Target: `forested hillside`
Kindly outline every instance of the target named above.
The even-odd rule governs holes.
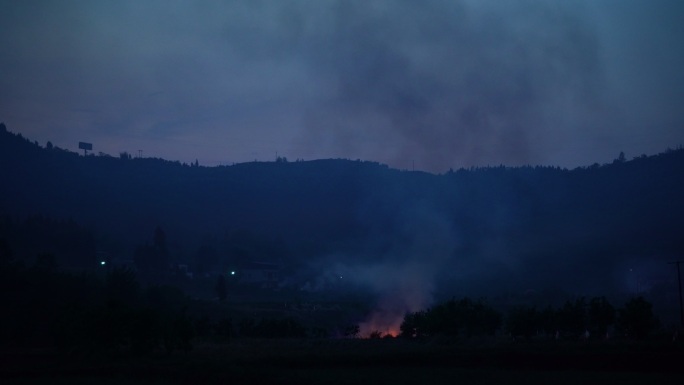
[[[615,278],[615,272],[630,263],[658,263],[684,255],[684,201],[684,149],[670,150],[655,156],[641,156],[628,160],[621,156],[612,163],[568,170],[551,167],[494,167],[456,170],[440,175],[391,169],[378,163],[337,159],[333,160],[256,162],[217,167],[194,166],[158,159],[104,154],[83,156],[48,144],[44,146],[7,131],[3,124],[0,134],[0,202],[5,240],[18,256],[33,257],[38,248],[26,239],[26,223],[45,216],[45,221],[70,221],[88,229],[89,250],[104,251],[131,259],[136,245],[148,242],[155,227],[164,228],[173,259],[192,265],[203,247],[215,254],[211,264],[220,267],[234,259],[270,261],[303,265],[340,263],[348,267],[366,263],[439,265],[429,278],[458,287],[486,289],[493,278],[503,285],[572,287],[579,279],[585,288],[620,288],[622,278]],[[58,247],[48,242],[45,250]]]

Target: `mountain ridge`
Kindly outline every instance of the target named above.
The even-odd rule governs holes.
[[[440,264],[476,274],[528,277],[534,264],[562,274],[565,265],[596,264],[596,275],[587,279],[593,281],[630,255],[641,259],[663,258],[684,254],[684,242],[680,239],[684,206],[680,198],[684,192],[684,149],[670,150],[664,153],[569,170],[556,167],[495,167],[453,170],[443,174],[396,170],[374,162],[335,159],[304,161],[251,162],[231,166],[199,167],[159,159],[81,155],[54,147],[49,149],[7,131],[0,133],[0,177],[7,182],[0,193],[0,213],[17,217],[38,215],[75,220],[120,242],[121,253],[131,255],[134,245],[146,242],[155,226],[161,226],[179,250],[178,259],[194,260],[193,251],[200,245],[213,242],[221,258],[283,259],[305,264],[342,255],[345,263],[420,259],[427,264]],[[224,246],[239,233],[254,238],[251,245]],[[259,244],[280,245],[261,250]],[[446,274],[447,281],[456,279]]]

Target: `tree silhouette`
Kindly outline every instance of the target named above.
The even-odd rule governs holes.
[[[227,293],[226,280],[223,274],[222,274],[218,276],[217,282],[215,288],[216,293],[220,301],[225,301],[227,297]]]
[[[13,253],[11,248],[8,242],[4,238],[0,238],[0,266],[11,263],[13,259]]]
[[[501,315],[482,301],[474,301],[466,297],[457,301],[453,299],[444,303],[439,304],[427,310],[406,314],[400,327],[401,335],[405,337],[417,337],[441,335],[452,336],[462,335],[468,337],[479,335],[491,335],[497,330],[501,323]]]
[[[192,349],[192,345],[191,341],[194,336],[194,330],[192,320],[187,313],[187,309],[184,308],[173,318],[171,323],[167,329],[163,339],[165,348],[169,353],[177,349],[187,353]]]
[[[374,330],[370,332],[368,338],[371,339],[379,339],[383,337],[383,332],[376,330]]]
[[[346,338],[357,338],[360,332],[360,327],[357,325],[349,325],[343,329],[343,336]]]
[[[134,303],[138,298],[140,291],[140,286],[133,271],[127,268],[113,268],[107,272],[105,280],[105,293],[107,300],[122,303]]]
[[[427,336],[427,319],[425,311],[418,311],[416,312],[410,312],[406,314],[400,326],[400,336],[404,337],[417,338],[423,337]]]
[[[529,339],[532,337],[541,329],[540,324],[540,315],[534,307],[521,305],[511,308],[507,317],[506,323],[508,331],[510,332],[512,336],[516,337],[520,336]]]
[[[588,325],[591,333],[598,336],[606,336],[609,327],[615,323],[615,310],[605,297],[595,297],[590,300],[588,308]]]
[[[637,297],[629,300],[622,309],[619,309],[618,328],[626,335],[633,338],[640,339],[645,337],[656,328],[658,323],[652,311],[652,304],[641,297]]]
[[[134,262],[139,272],[144,275],[148,275],[153,271],[154,265],[153,261],[154,257],[153,247],[152,249],[149,245],[139,245],[136,249],[134,255]]]
[[[289,318],[280,319],[276,318],[264,318],[257,321],[251,319],[244,319],[239,323],[240,334],[246,337],[257,338],[302,338],[306,337],[306,328],[296,320]]]
[[[220,340],[227,342],[233,337],[234,333],[232,319],[228,318],[223,318],[218,321],[215,328],[216,333]]]
[[[538,318],[539,326],[544,333],[548,336],[555,336],[559,329],[559,319],[560,315],[558,311],[549,305],[543,310],[538,313]]]
[[[134,262],[141,273],[145,275],[157,275],[167,270],[169,259],[169,253],[166,244],[166,235],[159,225],[154,232],[153,241],[153,245],[141,245],[137,247],[134,256]]]
[[[50,253],[41,253],[36,257],[36,261],[34,267],[37,269],[42,271],[53,272],[57,270],[57,264],[56,259],[54,254]]]
[[[215,268],[217,264],[219,259],[218,254],[215,248],[211,246],[206,245],[202,245],[198,250],[196,254],[194,271],[198,274],[203,274],[208,272]]]
[[[159,225],[155,228],[153,241],[154,241],[153,245],[157,251],[158,251],[162,253],[167,253],[166,242],[166,235]]]
[[[560,331],[567,333],[576,337],[582,334],[586,329],[587,307],[585,298],[581,297],[573,301],[568,300],[558,312],[558,322]]]

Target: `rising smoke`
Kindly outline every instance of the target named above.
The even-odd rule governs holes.
[[[429,1],[420,3],[402,2],[345,3],[337,8],[330,27],[315,30],[324,37],[314,40],[314,48],[307,52],[317,74],[335,87],[331,89],[330,102],[310,116],[308,136],[332,138],[333,146],[342,143],[346,151],[374,151],[391,164],[408,168],[408,161],[416,161],[423,167],[436,171],[445,164],[464,165],[491,163],[526,164],[544,157],[538,145],[552,140],[566,130],[582,129],[573,115],[585,115],[599,104],[603,77],[597,37],[593,29],[574,7],[538,2],[521,2],[502,7],[482,6],[472,2]],[[376,138],[386,138],[388,145],[381,149],[375,148]],[[369,143],[374,146],[372,150],[365,148]]]
[[[680,40],[684,7],[680,1],[666,0],[644,2],[521,0],[511,1],[451,0],[401,1],[239,1],[173,2],[155,0],[106,2],[3,1],[0,16],[0,43],[14,54],[0,57],[3,73],[0,113],[11,126],[21,128],[27,136],[50,141],[62,147],[88,137],[109,154],[146,148],[150,156],[201,162],[207,164],[273,159],[276,150],[292,159],[337,158],[376,160],[397,167],[442,172],[463,166],[542,164],[572,167],[610,160],[622,150],[629,154],[654,153],[681,142],[682,109],[684,78],[680,69],[684,54]]]
[[[406,313],[425,309],[433,303],[436,289],[445,268],[458,265],[459,256],[454,253],[461,242],[452,222],[444,215],[432,207],[427,207],[422,203],[401,212],[397,217],[396,233],[390,234],[395,241],[389,250],[379,254],[349,257],[340,254],[324,259],[324,269],[318,264],[315,270],[324,271],[324,275],[343,279],[348,287],[358,287],[370,294],[373,310],[366,320],[360,323],[361,335],[366,336],[375,331],[394,335],[398,334],[399,327]],[[369,245],[369,249],[375,248]]]

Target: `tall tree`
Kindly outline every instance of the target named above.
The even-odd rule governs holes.
[[[154,232],[152,247],[148,244],[138,246],[136,249],[134,259],[135,264],[142,274],[157,274],[168,269],[169,255],[168,249],[166,243],[166,236],[161,227],[157,226]]]
[[[645,337],[658,326],[658,322],[653,313],[652,308],[652,304],[642,297],[637,297],[629,300],[619,312],[618,325],[619,329],[628,336],[639,339]]]
[[[601,336],[605,336],[609,327],[615,322],[615,310],[605,297],[595,297],[590,300],[588,308],[588,323],[591,333]]]
[[[215,288],[216,293],[220,301],[225,301],[227,297],[227,289],[225,277],[222,273],[218,278],[217,281]]]

